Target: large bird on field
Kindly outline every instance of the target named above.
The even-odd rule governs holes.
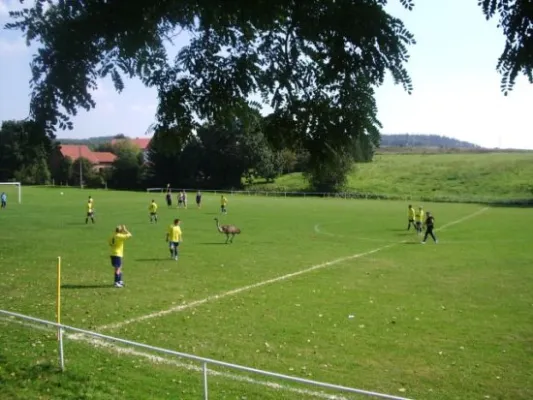
[[[221,233],[225,234],[226,236],[226,243],[233,243],[233,239],[236,234],[240,234],[241,230],[237,227],[234,225],[220,225],[219,222],[218,218],[213,218],[216,222],[217,230]],[[231,234],[231,238],[230,240],[230,236]]]

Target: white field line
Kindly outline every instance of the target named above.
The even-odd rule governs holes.
[[[212,301],[218,300],[260,287],[285,280],[317,270],[329,267],[343,262],[352,260],[373,254],[404,242],[405,240],[398,242],[382,246],[369,251],[340,258],[327,262],[315,265],[305,269],[274,278],[249,285],[198,300],[176,306],[163,310],[133,318],[112,324],[101,326],[95,329],[97,331],[117,329],[129,324],[155,318],[189,309]],[[437,230],[442,230],[459,223],[474,217],[488,210],[488,206],[460,219],[451,222],[442,226]]]
[[[118,323],[101,326],[95,329],[96,331],[117,329],[126,325],[178,312],[201,305],[205,303],[231,296],[266,285],[282,281],[301,275],[320,269],[328,267],[345,261],[349,261],[375,253],[395,245],[396,244],[390,244],[369,251],[348,256],[312,266],[308,268],[260,282],[235,289],[198,300],[183,304],[164,310],[129,319]]]
[[[314,231],[318,234],[321,234],[334,237],[344,237],[341,235],[334,234],[321,230],[320,228],[320,224],[316,224],[314,227]]]
[[[484,207],[486,208],[481,209],[476,212],[458,220],[449,223],[444,225],[440,228],[435,230],[442,230],[471,218],[476,216],[488,210],[488,207]],[[315,233],[335,237],[344,237],[344,235],[340,235],[331,233],[320,229],[321,224],[315,224],[314,229]],[[376,239],[364,237],[349,236],[355,239],[359,239],[364,240],[385,242],[381,239]]]
[[[489,209],[489,207],[485,207],[479,210],[460,219],[456,220],[444,225],[436,230],[438,231],[443,230],[452,226],[463,222],[476,216],[485,212]]]
[[[345,237],[344,235],[334,234],[320,229],[321,224],[317,224],[314,226],[314,230],[317,234],[340,238]],[[390,240],[378,239],[359,236],[354,236],[350,235],[350,239],[355,239],[374,242],[387,243],[391,243],[394,241]]]
[[[182,362],[172,358],[160,356],[147,352],[137,350],[98,338],[90,337],[83,334],[74,334],[64,333],[64,338],[87,343],[97,348],[102,348],[118,354],[142,358],[153,364],[160,364],[169,365],[191,371],[202,373],[204,368],[192,363]],[[211,376],[217,376],[253,385],[258,385],[267,387],[271,389],[295,393],[299,395],[304,395],[317,398],[329,400],[349,400],[348,398],[339,395],[329,394],[319,391],[314,391],[307,389],[301,389],[266,380],[259,380],[241,375],[209,369],[207,373]],[[18,320],[12,317],[0,317],[0,324],[8,325],[13,323],[42,331],[50,332],[58,331],[55,327]]]

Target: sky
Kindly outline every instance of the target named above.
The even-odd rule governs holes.
[[[399,0],[390,0],[387,9],[393,15],[399,17],[415,36],[417,43],[409,49],[410,59],[406,66],[414,84],[414,91],[410,96],[389,77],[383,85],[376,89],[378,116],[383,126],[382,133],[436,134],[471,142],[489,148],[533,149],[533,127],[530,116],[533,104],[533,85],[521,76],[513,90],[507,97],[500,92],[500,78],[495,66],[506,42],[503,34],[497,27],[497,20],[487,22],[476,0],[416,0],[413,11],[404,10]],[[74,131],[58,131],[58,138],[84,138],[122,133],[131,137],[144,137],[154,121],[157,104],[157,91],[145,87],[137,80],[127,81],[125,90],[120,94],[116,93],[110,80],[101,81],[93,95],[98,107],[88,112],[81,110],[74,120]],[[0,121],[28,117],[30,93],[29,81],[31,77],[29,65],[36,47],[27,47],[20,33],[0,29]],[[19,0],[0,0],[0,26],[9,21],[8,11],[20,8]],[[187,43],[187,36],[183,33],[174,40],[173,53]]]

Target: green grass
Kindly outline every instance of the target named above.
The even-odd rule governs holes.
[[[228,246],[213,224],[219,205],[217,196],[207,196],[203,209],[167,210],[159,193],[160,224],[148,224],[147,205],[154,194],[66,189],[24,188],[22,205],[14,204],[11,192],[9,208],[0,212],[0,308],[53,320],[55,312],[56,258],[62,256],[63,297],[62,312],[64,323],[140,342],[286,374],[419,399],[501,399],[524,400],[533,398],[533,344],[531,340],[533,296],[533,255],[530,250],[533,221],[533,209],[495,207],[438,232],[440,243],[421,245],[415,234],[406,231],[406,206],[405,202],[229,196],[229,213],[221,221],[238,225],[244,232]],[[0,399],[202,399],[201,373],[163,361],[155,363],[141,354],[133,355],[66,337],[66,373],[58,373],[56,334],[2,320],[0,324]],[[211,399],[300,399],[313,397],[218,376],[210,377]],[[348,259],[286,279],[217,298],[183,310],[110,329],[102,326],[121,322],[306,269],[311,266],[370,251],[389,244],[393,246],[362,257]],[[134,236],[126,245],[124,277],[128,287],[114,290],[106,240],[119,222],[127,224]],[[439,226],[450,224],[482,209],[477,204],[423,204],[434,213]],[[164,240],[166,227],[176,215],[183,219],[184,240],[179,263],[170,259]],[[90,193],[95,199],[98,222],[94,225],[84,225],[85,200]],[[214,368],[219,371],[246,378],[251,375]]]
[[[533,174],[533,152],[519,152],[509,153],[496,152],[492,153],[419,154],[377,154],[372,163],[356,165],[354,172],[349,177],[347,191],[381,195],[404,198],[462,201],[485,201],[520,200],[533,198],[533,184],[530,179]],[[279,177],[275,183],[254,185],[248,189],[263,190],[297,191],[306,190],[307,184],[301,174],[295,173]]]

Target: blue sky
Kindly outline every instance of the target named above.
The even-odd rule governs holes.
[[[512,93],[506,97],[500,92],[500,77],[494,69],[504,44],[504,38],[494,21],[487,22],[475,0],[416,0],[414,10],[409,12],[401,7],[399,0],[390,0],[388,10],[403,20],[409,30],[416,35],[417,44],[410,49],[411,58],[407,66],[414,83],[414,92],[410,96],[389,79],[377,91],[378,114],[383,126],[383,133],[417,133],[445,135],[489,147],[505,147],[533,149],[533,126],[530,115],[533,103],[533,86],[521,77]],[[110,81],[102,81],[94,94],[98,107],[90,112],[80,111],[74,122],[74,131],[58,131],[58,137],[82,138],[122,133],[132,137],[143,137],[153,121],[157,103],[156,91],[144,87],[139,81],[128,81],[125,90],[120,95],[115,92]],[[30,69],[28,68],[34,48],[27,48],[22,38],[15,32],[0,30],[0,120],[25,118],[28,114]],[[20,7],[17,0],[0,0],[0,23],[2,27],[8,20],[7,11]],[[187,37],[183,34],[175,40],[176,49],[187,42]]]

